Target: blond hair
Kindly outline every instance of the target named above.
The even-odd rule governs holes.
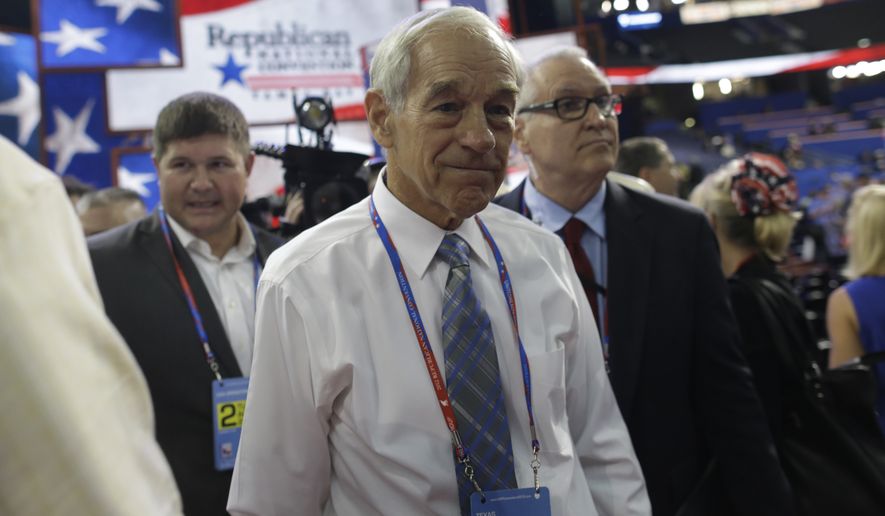
[[[733,160],[706,178],[692,193],[690,198],[691,202],[706,212],[714,214],[725,238],[739,246],[756,250],[763,253],[771,259],[777,261],[783,259],[786,255],[797,220],[796,216],[790,211],[774,211],[768,214],[749,216],[740,215],[731,195],[733,177],[740,172],[741,160]]]
[[[849,251],[848,262],[845,275],[851,278],[874,275],[879,276],[885,275],[885,185],[874,184],[861,188],[854,193],[848,215],[846,230],[849,240]]]

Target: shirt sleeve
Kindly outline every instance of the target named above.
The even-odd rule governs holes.
[[[233,515],[260,515],[264,516],[297,514],[307,516],[320,515],[329,496],[331,468],[328,441],[328,411],[318,399],[318,390],[313,381],[310,346],[311,339],[305,321],[312,320],[305,307],[297,308],[295,299],[286,293],[283,286],[262,280],[257,295],[256,332],[255,350],[244,421],[227,509]]]
[[[574,341],[567,347],[566,366],[567,410],[570,430],[578,457],[598,512],[602,516],[651,515],[651,510],[644,479],[627,430],[610,385],[605,367],[599,333],[590,307],[573,266],[563,247],[561,251],[562,267],[577,303],[577,330]]]

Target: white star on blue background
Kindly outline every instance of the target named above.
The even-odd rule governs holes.
[[[235,81],[244,86],[246,86],[242,78],[242,71],[248,67],[247,65],[240,65],[235,62],[232,53],[229,52],[227,62],[223,65],[217,65],[213,66],[223,74],[222,80],[220,86],[224,86],[228,81]]]
[[[140,172],[132,171],[122,165],[117,168],[117,186],[135,191],[142,197],[149,197],[151,193],[146,184],[152,183],[157,181],[157,175],[153,172]]]
[[[24,147],[29,141],[41,118],[40,97],[39,88],[35,81],[23,70],[19,70],[17,74],[18,94],[13,98],[0,102],[0,115],[7,115],[16,116],[18,123],[17,143]]]
[[[136,10],[141,9],[149,11],[158,12],[162,11],[163,6],[155,0],[96,0],[95,5],[102,7],[113,7],[117,8],[116,21],[118,25],[125,23],[128,19]]]
[[[59,106],[54,106],[52,111],[55,119],[56,132],[46,138],[45,145],[47,150],[57,155],[54,171],[59,174],[64,174],[75,155],[81,153],[98,153],[101,149],[99,144],[87,134],[87,128],[95,102],[94,99],[90,99],[83,107],[74,119],[70,118]]]
[[[43,32],[41,38],[43,42],[54,43],[58,45],[56,49],[56,55],[60,57],[64,56],[77,49],[82,49],[87,50],[101,54],[105,54],[106,48],[98,39],[105,36],[108,30],[102,27],[86,28],[79,27],[66,19],[61,19],[59,25],[59,31]]]

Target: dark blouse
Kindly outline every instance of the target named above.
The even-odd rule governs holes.
[[[783,433],[784,403],[785,389],[797,387],[786,380],[785,370],[776,348],[772,332],[768,327],[768,320],[763,312],[757,297],[748,283],[741,280],[766,279],[776,284],[788,295],[795,298],[791,286],[785,277],[776,270],[774,263],[762,256],[755,255],[740,266],[734,275],[728,279],[729,292],[732,306],[740,331],[742,348],[754,377],[757,392],[766,414],[775,443],[779,449]],[[785,303],[781,306],[774,307],[774,320],[781,321],[791,317],[798,329],[807,324],[804,313],[799,309],[801,302],[796,298],[796,303]]]

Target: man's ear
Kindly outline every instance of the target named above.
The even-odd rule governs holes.
[[[379,90],[373,88],[368,90],[365,97],[364,104],[367,120],[374,138],[383,148],[391,148],[393,145],[393,137],[391,129],[392,121],[391,119],[392,111],[383,95]]]
[[[652,170],[650,167],[644,167],[644,166],[639,169],[638,173],[638,177],[645,180],[649,182],[651,182]]]
[[[514,135],[514,139],[521,153],[527,156],[531,154],[530,146],[525,134],[525,119],[522,117],[518,117],[515,122]]]
[[[251,174],[254,165],[256,154],[250,151],[250,153],[246,156],[245,163],[246,176],[249,177]]]

